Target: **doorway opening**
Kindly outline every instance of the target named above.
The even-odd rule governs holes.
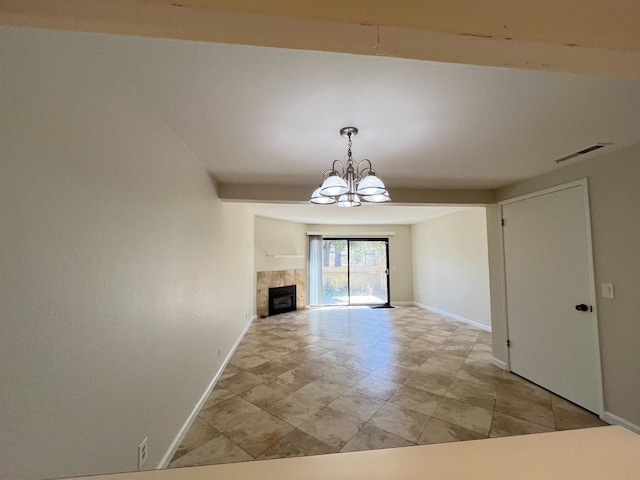
[[[323,238],[322,243],[321,294],[321,304],[326,306],[351,305],[389,305],[389,250],[388,239],[346,238]]]

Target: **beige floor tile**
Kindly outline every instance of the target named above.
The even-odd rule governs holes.
[[[295,391],[320,377],[321,376],[312,374],[301,368],[294,368],[280,375],[273,379],[273,382],[277,383],[285,387]]]
[[[217,382],[220,386],[236,394],[241,393],[265,381],[264,379],[247,371],[243,371],[224,380]]]
[[[264,343],[260,343],[254,350],[253,353],[270,360],[274,360],[291,352],[297,350],[297,345],[294,344],[292,340],[274,336]]]
[[[326,405],[307,396],[296,392],[272,404],[265,408],[270,413],[294,426],[298,426],[316,413]]]
[[[220,376],[218,380],[218,381],[223,380],[232,376],[242,371],[243,370],[239,367],[230,363],[229,363],[224,370]]]
[[[250,373],[266,380],[270,380],[290,370],[288,366],[282,364],[275,361],[271,361],[247,370]]]
[[[177,459],[170,464],[168,468],[175,468],[189,466],[211,465],[223,463],[233,463],[253,460],[253,457],[239,447],[224,436],[220,435]]]
[[[436,418],[432,418],[418,441],[418,444],[432,444],[471,440],[486,438],[486,435],[466,429],[458,425],[443,421]]]
[[[503,393],[501,385],[496,400],[495,411],[498,412],[555,429],[555,423],[550,401],[541,400],[534,397],[526,398],[522,396]]]
[[[295,428],[291,425],[262,410],[260,413],[253,415],[246,420],[226,431],[224,435],[252,456],[256,457],[262,453]]]
[[[235,394],[219,386],[216,386],[211,393],[201,408],[201,410],[205,410],[217,404],[234,396]]]
[[[389,402],[402,407],[417,411],[429,416],[433,415],[442,398],[441,396],[433,394],[429,392],[405,385],[400,388],[389,400]]]
[[[442,343],[438,349],[437,353],[444,353],[448,355],[462,357],[464,360],[470,352],[473,345],[471,342],[451,340],[451,337]]]
[[[332,350],[320,356],[321,359],[327,360],[336,365],[342,365],[347,361],[353,358],[353,355],[346,354],[337,352],[334,350]]]
[[[318,358],[327,353],[332,349],[318,343],[316,344],[310,345],[299,351],[304,353],[311,359]]]
[[[385,402],[384,400],[366,395],[353,390],[349,390],[343,394],[328,405],[329,407],[344,413],[348,414],[366,422],[374,415]]]
[[[274,382],[266,382],[256,386],[239,394],[240,397],[249,402],[261,408],[264,408],[282,399],[293,392],[290,389]]]
[[[395,361],[401,365],[406,365],[411,369],[415,370],[436,353],[429,351],[420,351],[415,348],[405,346],[402,351],[396,352],[393,358]]]
[[[551,395],[549,391],[530,382],[516,375],[511,375],[507,376],[503,376],[500,385],[500,392],[503,394],[508,394],[514,396],[519,396],[525,398],[534,398],[548,404],[551,402]]]
[[[497,384],[501,382],[503,370],[489,363],[477,362],[470,361],[467,359],[460,369],[457,375],[458,378],[462,378],[468,381],[477,383],[481,385],[485,385],[491,383]]]
[[[264,358],[260,356],[253,354],[246,354],[242,355],[234,354],[230,361],[230,364],[243,369],[253,368],[254,367],[260,365],[269,361],[269,359]]]
[[[453,376],[438,374],[432,374],[420,372],[416,372],[406,381],[404,385],[424,390],[436,395],[444,395],[449,387],[453,380]]]
[[[389,403],[385,403],[372,418],[369,423],[374,426],[414,443],[419,439],[427,424],[430,418],[429,416],[412,410]]]
[[[447,390],[445,397],[462,401],[493,410],[495,403],[498,389],[498,385],[492,383],[481,385],[459,378],[455,378]]]
[[[492,353],[479,350],[472,349],[470,353],[468,354],[467,359],[478,363],[490,363],[492,358]]]
[[[313,357],[303,351],[298,350],[277,358],[273,361],[289,366],[290,368],[294,368],[299,366],[313,359]]]
[[[252,324],[177,452],[171,466],[223,463],[261,458],[273,458],[352,451],[474,439],[557,429],[581,428],[604,424],[598,417],[516,375],[504,372],[491,364],[491,334],[471,326],[416,307],[403,306],[393,309],[344,308],[300,311],[257,320]]]
[[[442,376],[455,377],[458,373],[461,367],[462,362],[459,364],[441,365],[438,361],[434,361],[433,358],[430,358],[420,366],[417,370],[417,372],[425,373],[431,375],[438,375]],[[446,356],[449,358],[458,358],[456,357],[452,357]]]
[[[422,340],[430,342],[437,344],[441,344],[442,343],[447,339],[450,334],[448,332],[446,335],[436,334],[432,332],[427,331],[427,332],[416,339],[421,340]]]
[[[396,383],[370,374],[369,376],[357,383],[353,388],[353,390],[367,396],[375,397],[384,400],[388,400],[393,394],[397,392],[400,387],[400,385]]]
[[[555,425],[557,430],[565,430],[594,427],[606,425],[608,424],[601,420],[598,416],[563,399],[558,398],[562,401],[552,401],[552,407]]]
[[[347,361],[342,364],[346,367],[363,373],[368,374],[375,370],[385,363],[388,359],[378,358],[366,358],[354,357]]]
[[[329,381],[349,387],[351,387],[356,384],[367,376],[366,374],[344,367],[336,365],[329,369],[325,372],[322,378]]]
[[[458,356],[452,355],[445,351],[437,351],[425,362],[425,366],[437,367],[444,371],[453,371],[454,373],[461,368],[464,363],[465,359]]]
[[[492,416],[493,414],[492,410],[445,397],[439,405],[433,415],[436,418],[448,422],[478,433],[485,436],[489,434]]]
[[[335,345],[333,350],[337,353],[342,355],[346,355],[352,358],[356,357],[364,352],[367,349],[364,347],[348,343],[342,343],[346,341],[343,339],[341,343],[338,339],[333,341]]]
[[[338,449],[328,445],[318,439],[299,430],[296,429],[291,432],[282,438],[257,458],[260,460],[278,458],[301,457],[299,456],[316,455],[335,453]]]
[[[306,372],[311,375],[314,375],[318,377],[321,377],[335,366],[334,364],[327,360],[319,358],[312,360],[297,367],[297,368]]]
[[[221,434],[217,430],[204,420],[198,416],[192,425],[172,458],[172,462],[192,450],[220,435]]]
[[[492,419],[490,437],[501,437],[554,431],[554,428],[542,426],[531,422],[497,412],[495,412]]]
[[[198,415],[211,425],[221,432],[223,432],[248,418],[248,417],[261,411],[261,409],[237,396],[231,398],[219,403],[208,409],[200,412]]]
[[[328,445],[341,449],[360,429],[365,423],[356,418],[328,407],[325,407],[313,416],[297,427],[298,429],[320,440]]]
[[[493,350],[490,344],[483,343],[477,340],[472,349],[472,352],[483,352],[491,354]]]
[[[392,363],[386,363],[378,368],[374,370],[371,374],[373,376],[382,378],[393,382],[397,384],[403,384],[414,372],[414,370],[407,369]]]
[[[339,452],[349,452],[382,449],[403,447],[415,445],[412,442],[392,434],[382,429],[370,424],[365,424],[342,448]]]
[[[320,379],[314,381],[297,390],[297,394],[304,395],[317,401],[326,406],[349,389],[349,387],[320,378]]]

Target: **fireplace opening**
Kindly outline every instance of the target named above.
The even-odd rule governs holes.
[[[295,311],[297,307],[296,304],[296,285],[292,285],[288,286],[272,288],[269,288],[269,301],[268,305],[269,309],[269,316],[275,315],[288,312]]]

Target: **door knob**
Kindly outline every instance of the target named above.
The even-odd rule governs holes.
[[[585,312],[589,310],[589,307],[585,304],[580,304],[575,306],[576,310],[580,311]]]

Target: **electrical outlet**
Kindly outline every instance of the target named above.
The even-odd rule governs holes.
[[[219,359],[221,356],[222,350],[220,345],[218,348],[218,350],[217,355]]]
[[[138,449],[138,470],[142,470],[143,467],[146,462],[148,455],[148,449],[147,445],[148,441],[148,437],[145,437],[143,441],[139,444]]]

